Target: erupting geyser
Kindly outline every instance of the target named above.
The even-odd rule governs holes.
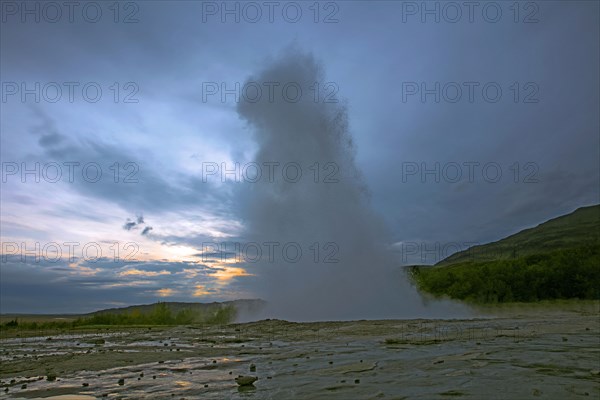
[[[419,295],[399,270],[399,260],[389,247],[390,241],[381,217],[369,208],[365,185],[355,166],[353,141],[348,129],[347,109],[339,102],[331,102],[330,91],[314,89],[319,86],[323,88],[326,81],[320,66],[311,54],[307,54],[292,46],[256,76],[249,78],[247,84],[275,87],[272,97],[266,91],[259,97],[244,96],[238,105],[238,113],[248,124],[259,147],[253,161],[259,165],[273,165],[280,168],[293,162],[293,171],[287,170],[287,180],[275,173],[274,179],[260,179],[254,184],[245,185],[241,198],[247,238],[257,243],[272,243],[274,260],[267,260],[265,256],[251,268],[260,278],[262,295],[269,303],[264,316],[298,321],[446,316],[456,315],[457,307],[435,302],[425,306]],[[288,257],[281,250],[287,244]]]

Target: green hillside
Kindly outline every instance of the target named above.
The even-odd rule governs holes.
[[[494,302],[533,301],[548,299],[600,299],[600,205],[578,209],[570,214],[556,218],[539,225],[535,228],[527,229],[496,242],[474,247],[446,258],[434,266],[418,266],[410,268],[410,275],[420,290],[438,297],[445,296],[466,301],[487,303]]]
[[[526,229],[501,240],[484,245],[474,246],[464,251],[458,252],[437,263],[436,266],[444,266],[473,260],[478,262],[517,258],[534,254],[544,254],[560,249],[573,248],[588,244],[598,244],[600,240],[600,205],[578,208],[572,213],[552,219],[533,228]]]

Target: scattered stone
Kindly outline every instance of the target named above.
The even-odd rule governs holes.
[[[433,364],[439,364],[444,363],[444,360],[437,360],[436,362],[435,360]]]
[[[122,386],[122,384],[123,386],[125,382],[124,378],[122,378],[118,380],[118,384]]]
[[[83,387],[88,387],[89,385],[89,383],[85,382],[83,383],[82,384]]]
[[[234,379],[239,386],[251,386],[255,382],[259,379],[258,378],[254,376],[243,376],[241,375]]]
[[[204,384],[204,387],[207,388],[208,386],[208,384]]]
[[[567,337],[562,337],[562,341],[564,342],[568,341]]]
[[[151,378],[156,379],[156,375],[155,375]]]
[[[26,389],[27,388],[27,384],[23,384],[21,387],[21,389]]]
[[[359,384],[360,383],[360,379],[355,379],[354,382],[355,384]]]
[[[251,372],[255,372],[256,370],[256,365],[252,363],[252,365],[251,363],[249,369]]]

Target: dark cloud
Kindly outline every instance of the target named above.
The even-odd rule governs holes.
[[[128,231],[132,229],[137,225],[136,222],[134,222],[129,220],[123,225],[123,229],[128,230]]]

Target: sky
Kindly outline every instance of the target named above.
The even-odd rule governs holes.
[[[0,313],[87,312],[102,308],[163,301],[215,301],[261,297],[314,310],[327,303],[331,312],[378,292],[413,292],[405,283],[389,288],[378,268],[435,263],[455,251],[498,239],[600,200],[599,2],[589,1],[477,2],[470,6],[460,2],[347,1],[327,2],[247,2],[158,1],[54,3],[6,1],[1,4],[0,47],[1,224]],[[314,294],[336,292],[335,300]]]

